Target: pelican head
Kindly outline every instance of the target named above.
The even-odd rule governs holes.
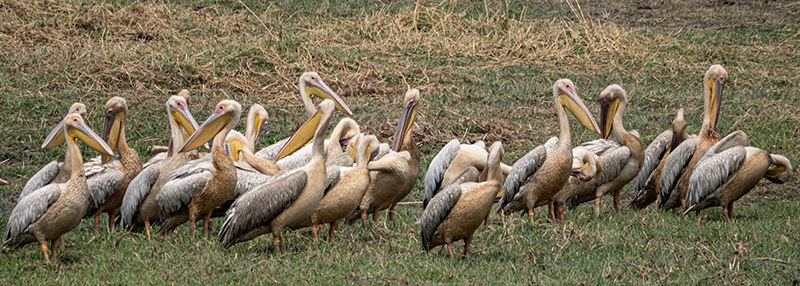
[[[63,128],[64,120],[62,119],[52,131],[48,135],[45,139],[41,147],[42,150],[50,149],[64,142],[65,138],[63,132]],[[86,106],[82,103],[73,103],[69,109],[67,114],[80,114],[84,121],[86,121],[86,117],[85,117],[87,110]]]
[[[492,180],[494,176],[500,176],[499,180],[502,181],[502,173],[499,167],[502,160],[504,156],[504,150],[500,141],[496,141],[489,148],[489,154],[487,158],[487,162],[486,166],[480,176],[479,181],[483,181]]]
[[[600,129],[588,109],[579,97],[578,97],[575,85],[570,79],[559,79],[555,84],[553,88],[553,95],[560,108],[564,108],[570,111],[578,120],[578,121],[588,129],[599,134],[600,134]]]
[[[403,102],[403,108],[398,128],[395,134],[392,146],[392,150],[399,152],[404,139],[407,135],[414,122],[415,117],[417,113],[417,109],[420,99],[420,93],[418,89],[410,89],[405,94]]]
[[[366,168],[366,164],[373,158],[373,152],[376,152],[379,148],[380,143],[374,135],[365,135],[362,133],[358,133],[360,134],[356,135],[359,139],[357,145],[353,150],[357,150],[357,152],[351,152],[354,162],[359,164],[363,164],[363,167]],[[362,165],[357,166],[362,168]]]
[[[704,91],[704,113],[703,126],[711,128],[711,130],[716,130],[720,108],[721,107],[723,90],[728,79],[728,73],[721,65],[713,65],[705,72],[704,82],[705,86]]]
[[[179,151],[180,152],[186,152],[198,148],[213,138],[219,133],[224,130],[227,133],[234,128],[240,119],[241,111],[241,106],[238,102],[231,100],[223,100],[218,103],[213,112],[205,122],[200,127],[187,141]],[[224,138],[218,142],[223,143]]]
[[[318,130],[322,127],[327,127],[327,124],[321,124],[324,119],[329,120],[335,105],[333,100],[326,99],[321,102],[318,107],[316,113],[311,116],[307,120],[290,138],[284,146],[283,146],[275,160],[276,162],[281,159],[293,153],[302,147],[319,133],[324,132],[323,130]]]
[[[573,159],[572,170],[570,175],[575,177],[580,180],[585,182],[593,179],[597,172],[596,161],[600,159],[593,153],[581,146],[580,146],[573,149]]]
[[[224,148],[233,161],[240,161],[239,153],[242,149],[246,149],[250,148],[247,138],[238,131],[233,130],[229,132],[224,141]],[[248,150],[252,152],[252,148]]]
[[[354,162],[358,162],[356,160],[357,148],[361,142],[361,139],[366,135],[363,133],[359,133],[351,138],[348,143],[346,151],[350,156],[353,160]],[[372,151],[378,150],[376,149],[380,147],[379,146],[376,148],[372,149]]]
[[[120,97],[113,97],[107,101],[104,107],[105,111],[105,125],[103,134],[103,138],[111,148],[115,152],[123,130],[122,129],[126,120],[128,109],[127,104],[125,99]],[[101,161],[107,162],[110,157],[103,156]]]
[[[682,135],[685,131],[687,125],[684,114],[684,109],[680,108],[678,111],[676,116],[672,122],[673,132],[671,144],[671,149],[674,150],[679,144]]]
[[[302,74],[299,80],[299,86],[302,100],[304,103],[308,116],[312,116],[314,113],[314,107],[312,102],[310,96],[313,95],[321,99],[331,99],[335,104],[337,109],[349,116],[353,116],[353,113],[340,97],[336,93],[332,91],[316,72],[307,72]]]
[[[267,130],[266,128],[268,121],[268,115],[266,110],[259,104],[254,104],[250,109],[247,116],[246,137],[248,141],[250,146],[252,147],[251,152],[254,150],[262,134]]]
[[[607,139],[613,131],[613,124],[614,118],[619,111],[620,107],[624,108],[627,102],[627,98],[625,90],[619,85],[614,84],[605,88],[601,93],[599,97],[599,101],[601,108],[601,124],[602,126],[600,134],[603,139]]]
[[[113,151],[101,138],[88,127],[80,114],[70,113],[64,119],[65,140],[69,140],[70,144],[75,144],[75,139],[78,139],[83,142],[89,147],[99,152],[104,155],[113,156]]]
[[[190,135],[194,133],[198,128],[198,124],[194,118],[189,110],[186,98],[182,96],[172,96],[167,100],[166,107],[168,112],[174,125],[184,128]]]
[[[340,120],[339,122],[334,128],[331,135],[332,140],[337,139],[340,146],[347,146],[352,138],[361,133],[359,125],[351,118],[347,117]]]

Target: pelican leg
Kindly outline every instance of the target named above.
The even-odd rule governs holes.
[[[594,210],[596,215],[600,215],[600,211],[601,197],[596,197],[594,205]]]
[[[144,222],[147,236],[149,242],[151,239],[151,233],[150,235],[151,226],[149,220],[145,220]]]
[[[193,237],[193,235],[196,225],[196,220],[192,219],[190,219],[189,222],[189,233],[190,237]]]
[[[685,197],[683,198],[681,198],[681,209],[685,209],[685,204],[686,200]]]
[[[613,192],[614,206],[616,213],[620,213],[620,191],[618,190]]]
[[[555,222],[556,218],[555,209],[555,204],[553,200],[550,200],[549,204],[548,205],[548,209],[550,216],[550,218],[551,222]]]
[[[209,229],[210,228],[214,228],[214,224],[212,219],[211,218],[211,211],[203,216],[203,235],[207,240]]]
[[[100,221],[100,212],[98,212],[94,217],[94,227],[95,231],[99,233],[100,231],[99,227]]]
[[[51,241],[51,259],[54,261],[52,262],[57,262],[56,250],[57,250],[59,239],[54,239],[52,240]],[[61,238],[60,236],[59,238]]]
[[[528,210],[528,214],[531,220],[532,225],[535,222],[534,217],[534,213],[532,208],[529,208]]]
[[[45,243],[40,243],[41,251],[42,249],[44,259],[46,263],[50,263],[48,252],[47,244]]]
[[[330,222],[329,236],[329,240],[331,240],[335,239],[335,233],[338,229],[338,220],[331,223]]]
[[[372,219],[373,223],[374,224],[372,225],[377,224],[380,211],[379,211],[377,207],[373,213]]]
[[[312,236],[312,237],[315,243],[316,242],[318,241],[318,231],[320,226],[319,224],[315,224],[311,226]]]
[[[474,235],[470,235],[470,236],[464,239],[465,246],[464,251],[464,256],[467,258],[471,257],[470,256],[471,247],[471,243],[473,236]]]
[[[282,251],[282,238],[279,232],[276,234],[277,233],[273,233],[273,246],[276,254],[277,253],[281,253]]]
[[[397,204],[393,204],[389,209],[388,214],[389,212],[389,217],[390,221],[394,223],[395,221],[395,213],[394,209],[396,205]]]
[[[555,205],[556,211],[556,219],[558,220],[562,220],[562,222],[564,218],[563,215],[563,204],[561,203],[556,202]]]
[[[366,210],[362,210],[361,215],[362,227],[366,229],[367,227],[366,221],[367,219],[367,212]]]
[[[732,203],[727,203],[729,204],[722,204],[723,212],[723,216],[725,220],[725,222],[730,222],[731,212]]]
[[[447,247],[447,256],[452,256],[453,251],[454,247],[452,241],[446,243]]]
[[[733,202],[729,202],[728,205],[728,222],[733,220]]]
[[[113,213],[109,213],[108,230],[109,234],[111,232],[114,226],[114,223],[116,219],[115,217],[115,213],[111,212]]]

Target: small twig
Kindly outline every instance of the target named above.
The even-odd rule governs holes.
[[[272,32],[258,16],[245,4],[240,0],[236,0],[247,9],[262,25],[265,29],[271,36],[277,40],[279,38],[274,34]]]
[[[755,258],[755,260],[764,261],[768,261],[777,262],[785,264],[792,264],[788,262],[783,260],[771,258],[765,257],[762,258]]]

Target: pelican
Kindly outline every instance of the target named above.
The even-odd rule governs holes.
[[[226,215],[226,219],[220,230],[218,237],[223,246],[227,248],[235,244],[253,239],[265,233],[273,233],[273,245],[276,252],[282,252],[282,231],[285,227],[297,224],[312,214],[323,196],[325,187],[326,171],[323,141],[334,107],[334,101],[325,99],[319,106],[318,113],[308,119],[304,125],[292,136],[278,156],[282,156],[284,152],[293,152],[306,142],[295,142],[306,140],[308,132],[315,129],[313,137],[313,147],[314,153],[310,162],[302,167],[286,171],[276,176],[267,182],[244,194],[235,201]]]
[[[749,192],[759,182],[761,178],[765,177],[776,183],[785,183],[791,178],[793,169],[789,161],[784,156],[778,155],[753,147],[749,147],[747,135],[741,131],[737,131],[729,135],[713,146],[703,155],[689,181],[685,206],[683,216],[692,211],[698,211],[709,207],[718,206],[723,207],[723,216],[726,222],[733,220],[733,203]],[[774,164],[777,167],[769,167]]]
[[[563,220],[563,207],[570,198],[587,194],[593,197],[595,188],[600,182],[604,169],[604,162],[595,154],[581,145],[572,149],[573,154],[572,169],[571,176],[562,190],[558,191],[553,197],[554,205],[556,206],[555,213],[555,218],[559,220]]]
[[[439,190],[448,185],[468,168],[475,168],[478,173],[482,172],[486,166],[488,155],[483,141],[478,141],[473,144],[460,144],[457,139],[453,139],[440,150],[431,162],[426,173],[424,182],[425,190],[424,192],[423,209],[425,209],[429,201]],[[512,166],[501,163],[502,174],[507,176]]]
[[[223,147],[225,138],[228,134],[238,123],[241,113],[241,105],[234,100],[222,100],[216,107],[213,113],[182,147],[179,152],[184,152],[196,149],[213,138],[211,154],[213,168],[194,168],[200,160],[196,160],[177,170],[170,176],[169,180],[161,186],[161,190],[156,197],[159,207],[161,219],[165,221],[158,232],[162,234],[169,234],[178,226],[189,220],[190,235],[192,235],[198,218],[203,218],[203,236],[207,236],[212,211],[233,195],[237,180],[236,173],[233,161]]]
[[[420,100],[419,89],[409,89],[404,96],[402,113],[392,146],[392,151],[388,154],[406,152],[409,156],[407,160],[403,154],[396,154],[384,160],[384,156],[374,163],[383,167],[371,173],[372,179],[367,191],[362,200],[358,210],[347,219],[354,220],[360,213],[363,226],[366,227],[366,214],[373,213],[373,221],[376,221],[380,211],[389,208],[389,219],[394,223],[394,207],[400,201],[412,190],[419,176],[421,154],[413,138],[412,127]]]
[[[136,151],[127,145],[125,133],[125,127],[128,111],[126,100],[120,97],[112,97],[105,105],[105,128],[103,134],[103,138],[113,151],[118,149],[119,155],[112,158],[107,156],[101,156],[84,165],[87,178],[95,179],[106,183],[99,186],[103,188],[92,192],[97,206],[92,213],[86,216],[94,216],[94,229],[99,232],[100,214],[106,212],[109,216],[109,232],[113,226],[116,214],[120,207],[129,183],[142,171],[142,163]]]
[[[52,161],[41,169],[27,181],[19,197],[21,198],[32,192],[52,183],[66,183],[71,175],[71,164],[65,164],[62,162]],[[59,145],[66,140],[63,131],[64,118],[62,119],[52,131],[47,136],[41,147],[42,150],[49,149]],[[80,114],[85,123],[86,106],[81,103],[73,103],[70,107],[67,114]]]
[[[170,146],[174,146],[171,137],[169,140],[168,146],[163,146],[155,145],[151,146],[150,152],[152,157],[148,161],[143,164],[143,169],[145,169],[150,165],[160,162],[167,159],[169,154]],[[181,90],[176,96],[181,97],[185,100],[185,105],[188,106],[191,97],[189,91],[185,89]],[[199,152],[193,152],[188,153],[188,157],[190,161],[198,159],[201,157]],[[183,138],[185,139],[190,137],[191,135],[187,129],[182,129]],[[203,149],[210,150],[207,143],[203,145]],[[174,147],[180,147],[179,145]]]
[[[537,203],[550,200],[566,183],[570,175],[573,156],[572,151],[569,123],[565,109],[570,111],[582,125],[594,132],[599,132],[599,128],[593,117],[577,94],[574,84],[568,79],[559,79],[553,87],[553,97],[559,122],[560,136],[549,140],[552,142],[535,148],[513,165],[504,185],[504,193],[501,199],[499,211],[507,213],[519,210],[528,210],[528,214],[533,222],[533,210]],[[550,215],[554,218],[554,211],[556,207],[551,200],[550,207]]]
[[[463,240],[465,244],[464,255],[469,258],[471,242],[475,231],[488,216],[497,194],[501,186],[502,174],[500,163],[504,154],[501,142],[496,142],[491,145],[485,168],[486,180],[478,183],[472,182],[455,183],[446,186],[443,191],[432,198],[428,206],[424,211],[420,223],[421,240],[423,249],[428,250],[442,244],[447,244],[448,255],[452,255],[454,241]]]
[[[316,72],[305,72],[300,76],[298,85],[300,93],[300,97],[304,105],[307,117],[310,117],[317,113],[316,108],[312,102],[310,95],[316,96],[321,99],[331,99],[335,104],[337,109],[349,116],[353,116],[353,113],[340,97],[330,89]],[[275,160],[282,148],[290,138],[286,138],[262,149],[256,153],[256,157],[269,160]]]
[[[156,198],[163,184],[172,173],[172,171],[188,163],[190,159],[188,154],[177,152],[179,147],[184,146],[184,129],[192,135],[198,127],[189,110],[184,97],[178,96],[173,96],[168,99],[166,106],[171,135],[169,152],[167,152],[166,159],[155,162],[150,161],[136,177],[130,183],[124,197],[120,211],[120,223],[123,227],[130,226],[138,227],[144,226],[149,240],[151,223],[160,221],[159,210]]]
[[[679,109],[678,113],[672,122],[672,129],[666,130],[656,137],[645,150],[645,158],[644,163],[639,173],[635,179],[634,192],[633,199],[629,206],[633,209],[643,209],[658,199],[659,194],[658,185],[665,162],[670,153],[680,144],[691,137],[686,131],[686,123],[683,109]]]
[[[601,198],[607,194],[613,194],[615,212],[620,213],[619,197],[621,189],[637,175],[644,161],[644,149],[638,137],[625,130],[623,122],[623,117],[627,104],[627,96],[625,90],[617,84],[609,86],[602,91],[599,98],[601,109],[601,135],[602,139],[582,144],[586,146],[600,144],[604,146],[613,146],[617,144],[607,144],[609,135],[613,132],[619,145],[596,153],[603,160],[604,168],[599,184],[595,189],[594,204],[595,213],[599,216]],[[578,205],[588,199],[593,199],[582,196],[576,200]]]
[[[704,110],[702,127],[696,140],[687,140],[680,144],[668,157],[662,170],[659,185],[660,196],[658,204],[660,208],[669,209],[685,205],[685,198],[689,180],[697,163],[711,147],[723,138],[717,129],[717,124],[721,107],[723,90],[728,77],[727,71],[721,65],[713,65],[705,72],[704,83]]]
[[[62,132],[67,143],[65,164],[70,164],[70,178],[64,183],[51,183],[21,198],[13,210],[8,220],[7,228],[3,242],[3,246],[22,246],[32,242],[39,242],[45,261],[50,261],[46,241],[51,240],[52,260],[56,261],[56,252],[58,240],[61,236],[79,225],[89,205],[89,191],[84,172],[80,150],[75,143],[75,139],[79,139],[90,147],[105,155],[112,156],[113,152],[107,144],[85,124],[81,114],[70,113],[65,117]]]
[[[329,239],[333,239],[338,228],[338,221],[352,213],[359,205],[363,196],[366,192],[370,182],[370,171],[367,166],[370,163],[371,151],[377,149],[379,144],[377,138],[373,135],[368,135],[357,139],[357,144],[355,148],[355,159],[356,164],[349,167],[341,167],[338,176],[335,180],[334,184],[328,188],[316,209],[307,219],[302,222],[299,226],[303,227],[312,226],[312,237],[316,240],[318,230],[326,223],[330,225],[329,234]],[[330,168],[329,164],[326,168]]]

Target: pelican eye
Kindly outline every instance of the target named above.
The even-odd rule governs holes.
[[[225,108],[223,108],[225,107],[221,105],[217,107],[217,112],[223,112]]]

